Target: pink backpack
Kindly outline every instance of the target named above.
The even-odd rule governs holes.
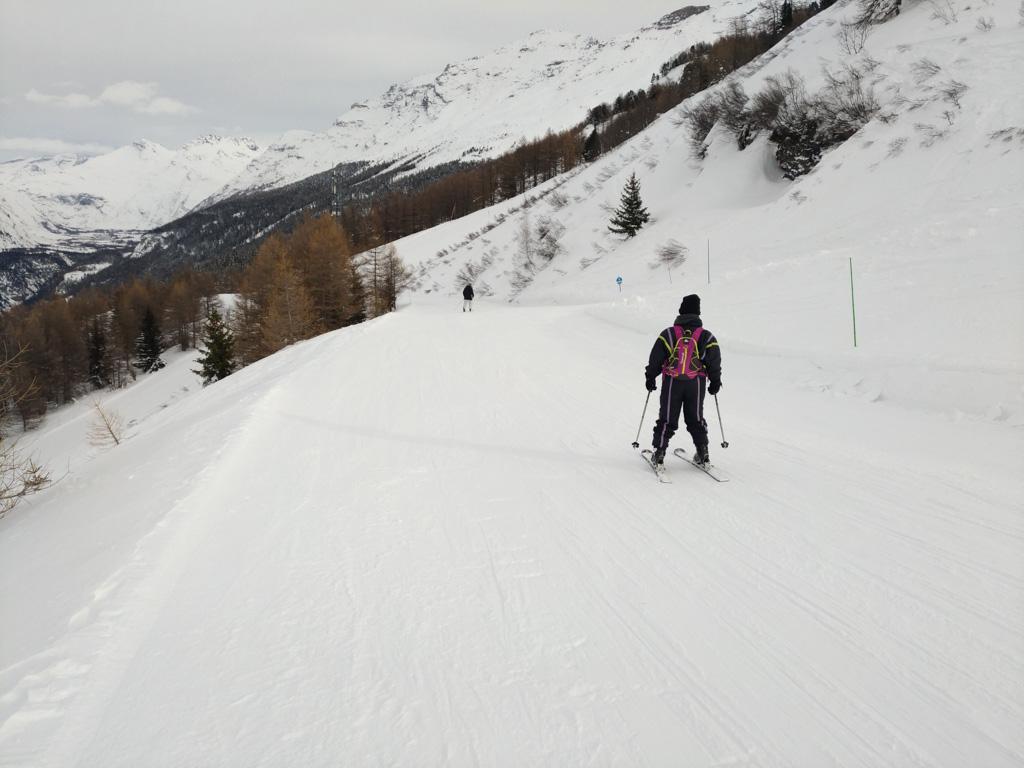
[[[663,367],[663,374],[674,378],[684,376],[692,380],[698,376],[706,376],[703,366],[698,355],[697,344],[703,329],[699,327],[691,332],[679,326],[673,326],[670,331],[674,338],[669,359],[665,363]]]

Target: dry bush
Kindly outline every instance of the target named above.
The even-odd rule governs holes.
[[[721,105],[718,99],[713,96],[707,96],[697,103],[685,105],[680,111],[680,122],[688,127],[691,153],[694,159],[703,160],[706,154],[707,148],[705,141],[716,123],[720,117]]]
[[[15,370],[23,364],[20,359],[21,351],[12,355],[5,345],[0,350],[0,519],[22,500],[52,484],[50,472],[32,456],[25,456],[19,449],[20,438],[12,438],[8,431],[10,415],[18,410],[19,406],[34,395],[34,387],[20,388],[15,384]]]
[[[871,31],[871,25],[855,21],[853,22],[844,22],[840,23],[839,30],[836,35],[841,50],[848,55],[859,55],[863,50]]]
[[[95,414],[93,419],[87,427],[86,437],[89,444],[95,447],[106,447],[112,445],[119,445],[123,439],[125,426],[123,417],[115,410],[103,408],[100,402],[94,399],[91,406]]]
[[[838,143],[848,138],[867,123],[880,110],[870,85],[865,85],[863,72],[847,63],[837,73],[825,68],[824,72],[826,87],[819,93],[816,101],[817,113],[830,143]]]
[[[960,98],[968,89],[967,85],[961,82],[955,80],[951,80],[943,83],[938,87],[944,100],[950,103],[959,109],[961,107]]]
[[[942,22],[946,25],[954,24],[957,20],[957,11],[950,0],[930,0],[929,5],[932,10],[931,18]]]
[[[921,83],[938,73],[941,69],[940,65],[926,58],[924,58],[912,65],[916,82]]]
[[[685,262],[688,254],[688,247],[671,238],[667,243],[659,246],[656,251],[657,258],[649,265],[651,269],[655,269],[661,266],[665,266],[671,269],[680,265]]]
[[[856,23],[865,26],[883,23],[895,17],[899,12],[901,0],[859,0],[859,10]]]

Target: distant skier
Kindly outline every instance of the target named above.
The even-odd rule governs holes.
[[[661,374],[663,383],[660,399],[660,410],[653,437],[654,463],[663,465],[669,442],[677,430],[681,412],[696,449],[695,462],[706,465],[710,464],[708,449],[709,437],[703,414],[706,380],[708,393],[715,396],[721,387],[721,358],[719,345],[713,334],[702,326],[699,295],[692,294],[684,297],[673,326],[665,329],[654,343],[645,372],[647,391],[652,392],[657,389],[656,378]]]
[[[464,300],[463,307],[463,312],[472,311],[472,301],[474,297],[474,290],[472,285],[467,284],[463,291],[463,296]]]

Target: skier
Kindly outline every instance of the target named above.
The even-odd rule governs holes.
[[[474,297],[474,291],[472,285],[467,284],[463,291],[463,296],[464,300],[463,307],[463,312],[472,311],[472,301]]]
[[[684,297],[673,326],[665,329],[654,343],[645,372],[647,391],[652,392],[657,389],[656,379],[661,373],[663,383],[660,399],[660,410],[653,437],[653,460],[656,465],[663,465],[669,442],[677,430],[681,412],[696,449],[694,461],[706,467],[710,466],[708,447],[709,437],[703,414],[706,380],[708,393],[715,396],[721,387],[721,358],[719,345],[713,334],[702,326],[699,295],[693,294]]]

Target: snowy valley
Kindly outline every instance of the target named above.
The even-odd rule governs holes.
[[[1024,54],[1024,30],[1013,2],[997,0],[942,19],[925,3],[908,3],[852,53],[839,34],[857,7],[834,5],[734,77],[750,95],[792,70],[816,92],[828,72],[857,67],[879,105],[879,115],[795,182],[784,178],[763,134],[743,150],[721,124],[710,131],[698,160],[681,112],[667,114],[628,144],[526,195],[395,243],[419,281],[394,313],[295,345],[206,388],[199,386],[193,353],[168,353],[168,368],[96,398],[129,425],[122,445],[94,446],[85,438],[95,413],[88,398],[51,414],[23,445],[51,465],[59,481],[0,520],[0,764],[7,766],[356,765],[920,766],[1008,768],[1024,763],[1024,266],[1024,118],[1018,73]],[[723,346],[723,392],[706,409],[713,461],[731,481],[720,485],[673,458],[670,484],[659,484],[630,443],[649,444],[657,403],[645,404],[642,374],[651,346],[689,292],[701,294],[704,322]],[[633,239],[613,236],[606,227],[627,177],[635,172],[652,219]],[[559,234],[551,259],[526,264],[523,245],[540,223]],[[461,288],[468,279],[478,288],[472,314],[461,312]],[[543,113],[550,95],[526,91],[526,112]],[[683,430],[672,447],[691,447]]]
[[[145,232],[184,215],[244,169],[262,150],[251,141],[209,136],[192,141],[176,152],[144,140],[97,157],[70,155],[0,164],[0,308],[7,308],[20,300],[34,297],[42,286],[52,288],[66,277],[69,283],[76,281],[75,268],[97,271],[109,265],[106,253],[129,254]]]

